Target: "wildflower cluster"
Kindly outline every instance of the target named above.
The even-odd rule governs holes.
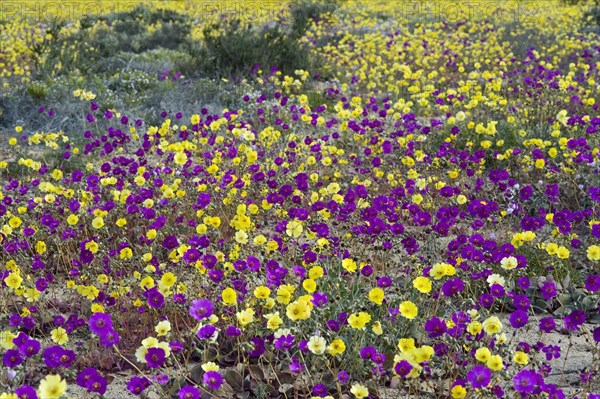
[[[202,106],[193,114],[165,110],[158,125],[113,108],[110,101],[83,89],[72,93],[85,108],[80,123],[69,132],[34,132],[20,126],[5,140],[15,154],[0,171],[0,326],[2,368],[10,378],[0,380],[3,398],[65,398],[78,388],[102,397],[108,389],[108,373],[117,368],[133,370],[126,389],[135,396],[153,390],[167,398],[231,397],[264,385],[272,388],[271,396],[299,393],[315,398],[375,396],[386,383],[416,396],[436,391],[445,397],[565,397],[566,392],[548,379],[566,350],[544,338],[556,333],[587,335],[593,355],[592,369],[584,371],[577,395],[592,399],[598,361],[600,268],[600,116],[598,111],[600,39],[572,23],[577,7],[546,8],[511,31],[504,20],[428,21],[411,29],[392,25],[405,17],[395,4],[348,2],[331,17],[314,21],[302,41],[339,73],[324,83],[316,71],[297,70],[291,77],[275,68],[255,71],[255,91],[242,96],[244,107],[214,112]],[[534,31],[540,45],[524,50],[512,36]],[[53,163],[34,150],[41,144],[60,156]],[[318,104],[308,96],[317,83],[326,85]],[[384,12],[390,20],[374,22]]]

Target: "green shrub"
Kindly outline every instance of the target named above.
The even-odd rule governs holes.
[[[308,29],[313,22],[318,21],[325,15],[332,13],[337,9],[337,4],[335,0],[314,1],[308,0],[296,0],[290,4],[290,15],[292,19],[292,25],[291,27],[292,35],[297,38],[301,37]]]
[[[279,26],[271,26],[256,30],[250,26],[242,27],[239,20],[227,20],[224,24],[213,24],[205,27],[203,31],[205,39],[204,48],[200,50],[200,54],[205,57],[204,63],[205,69],[211,74],[217,76],[247,76],[256,64],[265,69],[275,65],[285,74],[291,75],[296,69],[309,69],[310,65],[309,52],[297,39],[289,35]]]

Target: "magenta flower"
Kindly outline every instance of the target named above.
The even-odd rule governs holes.
[[[183,387],[179,390],[178,395],[179,399],[199,399],[200,397],[200,393],[198,389],[192,386],[188,385]]]
[[[151,383],[148,379],[144,377],[134,376],[129,381],[127,385],[127,388],[129,391],[131,393],[138,396],[145,390],[149,387]]]
[[[406,377],[409,374],[413,367],[412,366],[408,361],[404,360],[402,360],[394,366],[394,371],[399,375],[402,377]]]
[[[31,386],[25,385],[16,389],[15,393],[19,399],[38,399],[38,396],[36,390]]]
[[[486,367],[481,365],[477,365],[467,373],[467,378],[473,388],[482,388],[487,387],[490,382],[491,376],[491,371]]]
[[[201,320],[207,318],[211,316],[213,312],[213,304],[210,300],[206,299],[197,299],[192,302],[189,312],[192,317],[197,320]]]
[[[515,390],[521,394],[526,395],[532,394],[538,389],[538,385],[543,382],[543,381],[540,375],[531,370],[522,370],[513,377],[513,385]]]
[[[215,371],[209,371],[204,374],[203,379],[203,383],[207,385],[210,389],[217,390],[221,387],[223,380],[221,374]]]
[[[91,332],[97,335],[103,335],[109,331],[113,328],[112,320],[108,314],[98,312],[91,315],[88,320],[88,324]]]
[[[165,351],[161,348],[149,348],[145,356],[145,360],[150,368],[159,368],[164,364],[165,360]]]

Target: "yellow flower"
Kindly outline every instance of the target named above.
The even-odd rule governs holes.
[[[9,145],[13,146],[17,144],[17,139],[13,137],[11,138],[10,138],[8,142],[9,144]]]
[[[466,397],[467,392],[465,388],[463,386],[459,385],[455,385],[451,390],[452,398],[455,399],[462,399]]]
[[[164,287],[169,288],[175,285],[177,278],[178,277],[171,272],[166,272],[161,278],[161,283]]]
[[[78,216],[74,214],[70,214],[67,218],[67,223],[70,225],[74,225],[78,223],[79,217]]]
[[[545,160],[543,159],[537,159],[535,162],[535,167],[539,169],[543,169],[545,165]]]
[[[132,249],[127,247],[120,250],[120,259],[122,260],[126,260],[132,258],[133,254]]]
[[[202,364],[201,368],[206,372],[211,371],[219,371],[220,368],[216,363],[212,362],[207,362],[203,364]]]
[[[98,252],[99,246],[95,241],[90,241],[85,244],[85,248],[87,249],[94,254]]]
[[[22,222],[23,221],[19,218],[20,217],[14,216],[9,219],[9,226],[14,229],[15,229],[21,226]]]
[[[176,154],[174,158],[175,163],[179,165],[183,165],[187,162],[188,158],[186,154],[182,152],[180,152]]]
[[[351,392],[355,397],[359,399],[366,398],[369,394],[368,388],[364,386],[357,383],[354,383],[351,388]]]
[[[342,265],[348,272],[352,273],[356,271],[357,267],[356,263],[353,259],[349,258],[347,258],[342,261]]]
[[[438,280],[445,276],[447,272],[446,264],[442,263],[437,263],[435,264],[434,264],[429,273],[430,277],[432,277],[437,280]]]
[[[303,288],[309,293],[313,293],[316,289],[316,282],[312,279],[308,278],[310,279],[305,279],[302,284]]]
[[[125,218],[121,218],[116,221],[116,225],[119,227],[122,227],[126,225],[127,224],[127,220]]]
[[[51,331],[51,335],[53,342],[58,343],[56,344],[62,345],[68,342],[69,339],[67,333],[65,329],[61,327],[59,327]]]
[[[490,358],[492,355],[491,356],[491,352],[488,348],[484,347],[476,350],[475,357],[478,361],[483,362],[487,362]]]
[[[38,397],[46,399],[58,399],[66,393],[67,389],[67,384],[65,380],[61,380],[60,375],[47,375],[40,383],[38,390]]]
[[[514,356],[513,358],[514,362],[520,365],[527,365],[529,362],[529,355],[524,352],[520,351],[516,351]]]
[[[254,296],[259,299],[265,299],[269,297],[271,292],[271,291],[268,287],[262,286],[258,286],[254,291]]]
[[[404,353],[412,351],[415,347],[415,342],[413,338],[403,338],[399,340],[398,347],[402,353]]]
[[[12,289],[16,289],[20,287],[23,280],[18,273],[12,272],[4,279],[4,281],[8,287]]]
[[[546,250],[549,255],[553,255],[557,253],[558,249],[558,245],[555,243],[551,243],[546,246]]]
[[[592,261],[596,261],[600,260],[600,246],[596,245],[593,245],[587,248],[587,258]]]
[[[227,287],[221,294],[223,302],[227,305],[232,305],[236,304],[237,300],[237,294],[234,289]]]
[[[481,323],[475,321],[470,323],[467,326],[467,330],[471,335],[475,335],[479,334],[482,330],[483,328]]]
[[[304,320],[309,318],[311,313],[311,309],[307,301],[302,299],[298,299],[300,300],[290,303],[286,308],[286,314],[289,319],[293,321],[298,320]]]
[[[267,328],[271,330],[278,330],[283,322],[283,319],[279,316],[279,312],[276,312],[272,314],[267,314],[263,316],[267,319]]]
[[[356,329],[360,329],[364,328],[367,323],[371,321],[371,315],[365,312],[360,312],[355,314],[351,314],[348,319],[348,323],[352,328]]]
[[[381,288],[377,287],[372,289],[371,289],[368,295],[371,302],[376,303],[374,304],[380,305],[382,304],[384,297],[384,292]]]
[[[324,271],[322,267],[320,266],[314,266],[309,270],[308,274],[310,279],[316,280],[320,278],[324,275]]]
[[[13,339],[17,337],[17,335],[16,335],[11,332],[7,330],[5,331],[0,331],[0,346],[5,349],[11,349],[16,346],[13,343]]]
[[[243,327],[253,322],[254,320],[254,315],[252,310],[250,309],[246,309],[236,314],[237,319],[241,326]]]
[[[333,340],[327,349],[327,353],[333,356],[336,356],[343,353],[345,351],[346,347],[344,341],[340,339]]]
[[[501,332],[502,330],[502,324],[498,318],[494,316],[492,316],[485,320],[482,324],[482,326],[484,330],[487,334],[496,334]]]
[[[504,367],[503,362],[501,356],[497,355],[493,355],[487,360],[486,364],[488,368],[494,371],[498,371],[503,369]]]
[[[372,330],[376,335],[381,335],[383,334],[383,330],[380,321],[377,321],[373,323]]]
[[[561,259],[568,259],[570,255],[570,251],[565,247],[564,246],[560,246],[557,251],[557,256]]]
[[[291,237],[295,238],[299,238],[301,236],[303,229],[302,222],[295,219],[293,220],[288,222],[286,226],[286,234]]]
[[[287,285],[283,285],[278,288],[276,295],[277,302],[286,305],[290,303],[294,291],[294,287],[292,286]]]
[[[413,280],[413,285],[416,289],[422,293],[428,293],[431,291],[432,287],[432,282],[428,278],[421,276],[417,277]]]
[[[171,325],[169,321],[168,320],[164,320],[164,321],[159,322],[155,328],[155,330],[158,336],[164,336],[168,334],[171,329]]]
[[[413,319],[417,316],[418,312],[418,308],[417,307],[413,302],[409,301],[405,301],[401,303],[399,308],[400,312],[405,318],[409,319]]]
[[[104,221],[102,217],[97,217],[92,220],[92,226],[96,229],[101,229],[104,225]]]

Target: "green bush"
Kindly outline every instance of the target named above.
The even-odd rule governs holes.
[[[335,0],[314,1],[308,0],[297,0],[290,4],[290,15],[292,19],[292,23],[291,30],[294,37],[298,38],[305,34],[312,22],[321,20],[324,15],[332,13],[337,9],[337,4]]]
[[[309,69],[310,65],[309,52],[297,39],[289,35],[279,26],[271,26],[256,30],[250,26],[242,27],[239,20],[225,21],[224,25],[214,24],[205,27],[203,31],[205,39],[204,48],[200,50],[204,60],[205,69],[209,74],[217,76],[247,76],[256,64],[265,69],[276,65],[284,74],[292,75],[296,69]]]
[[[47,31],[52,37],[32,47],[36,77],[53,76],[70,73],[77,70],[86,76],[96,75],[113,76],[116,66],[123,67],[115,57],[119,57],[121,53],[132,53],[137,54],[158,49],[168,49],[175,50],[188,43],[191,25],[188,17],[169,10],[150,10],[145,7],[140,6],[129,12],[113,13],[105,16],[93,17],[86,16],[80,21],[81,29],[71,35],[63,33],[64,23],[54,22]],[[160,27],[151,33],[148,27],[160,23]],[[103,24],[95,29],[90,29],[97,24]]]

